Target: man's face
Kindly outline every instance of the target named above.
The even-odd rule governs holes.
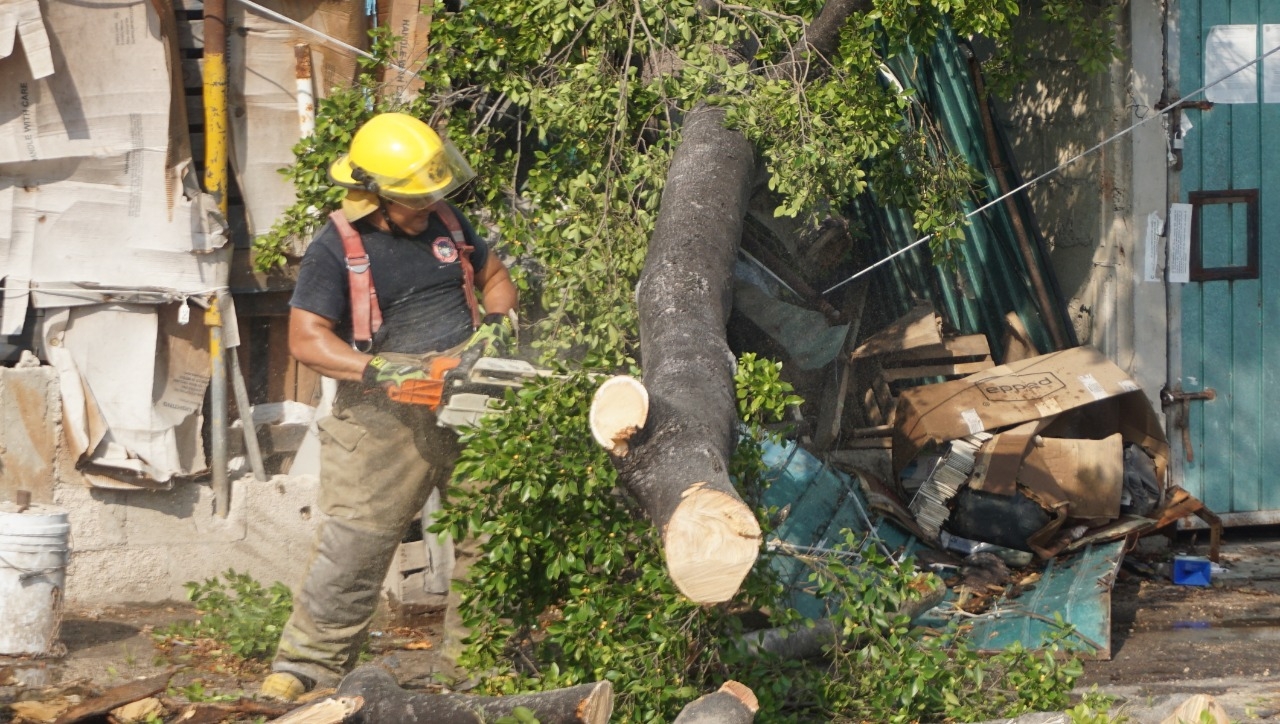
[[[431,212],[430,207],[422,209],[415,209],[405,206],[389,199],[383,207],[390,220],[406,234],[413,236],[421,233],[427,228]]]

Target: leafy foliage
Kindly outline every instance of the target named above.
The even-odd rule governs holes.
[[[934,234],[935,260],[952,261],[964,222],[960,207],[971,194],[969,169],[938,148],[924,115],[915,111],[911,93],[886,80],[882,64],[909,47],[926,48],[940,33],[983,34],[1004,48],[1020,6],[1015,0],[879,0],[842,26],[834,53],[802,54],[807,26],[824,4],[821,0],[756,0],[749,4],[698,2],[634,3],[617,0],[540,0],[530,3],[474,0],[451,12],[446,2],[434,4],[431,47],[420,74],[426,86],[404,109],[447,131],[479,174],[464,199],[510,253],[523,260],[516,281],[543,310],[534,343],[547,358],[571,348],[606,369],[626,364],[637,340],[632,288],[641,268],[684,113],[703,100],[719,104],[757,148],[780,216],[806,214],[817,208],[839,209],[870,187],[913,215],[917,232]],[[367,63],[356,87],[333,91],[319,104],[316,135],[297,144],[298,163],[285,171],[299,189],[299,200],[269,234],[257,240],[256,264],[263,269],[285,263],[291,240],[307,235],[344,193],[326,185],[326,168],[364,118],[397,105],[377,94],[377,63]],[[1095,69],[1114,52],[1106,17],[1082,10],[1095,0],[1052,0],[1044,11],[1081,37],[1084,64]],[[390,38],[377,33],[374,54],[384,58]]]
[[[618,484],[615,471],[589,433],[586,405],[597,383],[584,372],[567,372],[508,394],[505,414],[489,416],[466,434],[467,446],[455,470],[456,491],[433,530],[482,539],[482,552],[461,589],[464,618],[472,633],[459,664],[467,670],[493,672],[482,685],[495,694],[569,686],[604,679],[614,683],[618,719],[637,722],[671,721],[686,703],[733,677],[751,687],[761,701],[760,721],[884,721],[972,720],[1039,709],[1060,708],[1080,671],[1078,662],[1051,655],[1069,640],[1068,628],[1043,652],[1010,651],[986,660],[970,648],[958,630],[926,636],[893,612],[937,585],[933,577],[917,573],[910,561],[892,561],[851,534],[827,556],[806,560],[812,570],[808,586],[826,603],[828,615],[857,647],[835,652],[831,668],[751,654],[741,642],[747,620],[763,626],[802,626],[767,555],[763,555],[735,600],[721,606],[700,607],[677,593],[664,567],[657,533]],[[782,377],[779,363],[747,354],[738,359],[737,403],[744,429],[732,470],[746,500],[758,500],[768,478],[757,440],[799,400]],[[769,516],[763,509],[759,517],[767,533]]]
[[[265,660],[274,654],[285,623],[291,610],[292,598],[289,588],[279,581],[266,588],[250,576],[230,569],[220,577],[185,584],[188,598],[201,614],[196,620],[176,623],[155,633],[161,639],[212,639],[223,643],[236,655],[245,659]]]

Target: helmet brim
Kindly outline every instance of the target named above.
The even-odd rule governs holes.
[[[369,215],[379,208],[380,204],[378,197],[370,192],[358,189],[348,189],[347,193],[342,202],[342,211],[347,220],[353,222]]]

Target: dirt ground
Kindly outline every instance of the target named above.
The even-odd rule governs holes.
[[[1280,721],[1280,529],[1229,535],[1211,588],[1172,585],[1167,576],[1168,560],[1174,551],[1200,555],[1207,553],[1204,536],[1181,535],[1171,544],[1163,537],[1148,538],[1127,557],[1112,594],[1113,640],[1111,661],[1088,661],[1079,688],[1094,688],[1132,698],[1199,692],[1226,698],[1234,688],[1248,688],[1248,696],[1235,704],[1232,721]],[[260,668],[227,668],[225,661],[208,650],[158,649],[152,632],[175,621],[195,616],[190,607],[172,605],[65,611],[60,638],[67,651],[63,656],[38,661],[0,657],[0,722],[17,721],[10,704],[23,701],[84,701],[107,689],[148,677],[172,674],[162,699],[173,713],[193,701],[224,705],[241,696],[252,696],[265,672]],[[435,648],[439,639],[440,613],[420,613],[398,617],[383,615],[370,638],[374,656],[410,688],[427,688],[441,684]]]

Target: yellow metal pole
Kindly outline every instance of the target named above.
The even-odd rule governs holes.
[[[228,162],[227,142],[228,136],[227,69],[226,58],[226,0],[207,0],[204,5],[203,97],[205,112],[205,190],[216,198],[219,207],[225,216],[228,210],[227,192]]]
[[[203,98],[205,111],[205,191],[214,197],[225,218],[228,211],[227,185],[228,173],[228,155],[227,150],[228,128],[226,43],[226,0],[204,0]],[[219,298],[215,294],[204,317],[209,333],[211,373],[210,396],[211,453],[210,458],[216,514],[220,517],[227,517],[230,505],[230,485],[228,477],[228,413],[226,363],[223,345],[222,319],[219,306]]]

